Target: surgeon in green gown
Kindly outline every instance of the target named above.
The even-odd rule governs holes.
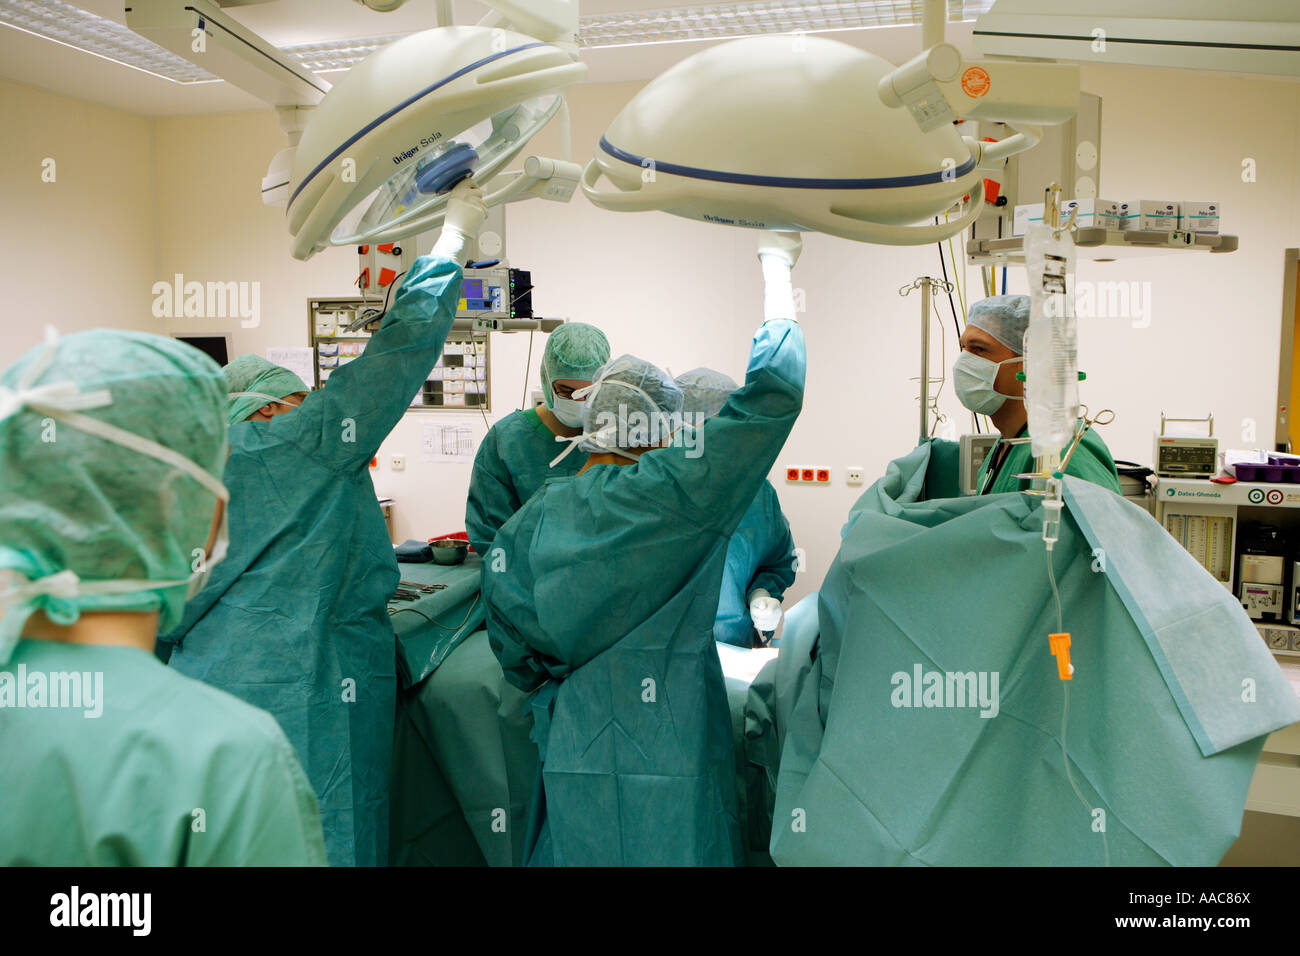
[[[187,593],[221,558],[226,494],[220,479],[226,460],[226,384],[218,367],[198,351],[174,340],[140,333],[97,330],[54,340],[24,356],[0,377],[0,815],[0,866],[179,865],[324,865],[326,859],[316,798],[285,735],[269,714],[166,668],[153,654],[156,634],[179,622]]]
[[[1029,322],[1030,298],[1024,295],[998,295],[972,304],[961,340],[962,351],[953,369],[956,392],[963,405],[975,413],[988,415],[1002,437],[984,461],[977,479],[978,495],[1027,490],[1030,481],[1014,477],[1033,470],[1033,457],[1030,442],[1012,443],[1005,439],[1027,437],[1027,413],[1023,399],[1024,383],[1016,378],[1023,366],[1023,338]],[[1114,460],[1105,444],[1095,430],[1089,428],[1071,456],[1064,472],[1119,493],[1120,487]]]
[[[770,481],[765,480],[729,543],[714,633],[717,642],[748,648],[766,644],[781,622],[783,596],[795,579],[795,547],[788,520],[782,510],[777,492]],[[718,413],[738,385],[723,373],[707,368],[697,368],[681,374],[674,380],[683,394],[683,412],[687,425],[700,424]]]
[[[487,549],[499,528],[537,491],[548,477],[574,475],[584,462],[573,455],[551,465],[564,450],[556,437],[572,437],[581,431],[583,402],[573,394],[591,383],[595,371],[609,361],[610,347],[602,330],[584,323],[565,323],[549,335],[540,369],[545,402],[533,408],[513,411],[490,428],[475,457],[467,500],[465,521],[469,539],[475,551],[486,557]]]
[[[438,758],[465,811],[466,821],[489,865],[517,865],[522,859],[527,817],[527,801],[536,768],[536,747],[530,739],[532,721],[523,692],[506,681],[484,633],[474,633],[431,677],[419,694],[433,709],[454,708],[457,728],[473,728],[478,734],[450,733],[448,721],[442,721]],[[584,323],[565,323],[549,335],[539,369],[546,401],[528,409],[513,411],[490,428],[475,457],[466,504],[465,525],[472,547],[484,557],[484,568],[491,560],[487,550],[500,527],[552,476],[573,476],[583,464],[582,456],[570,455],[551,466],[567,447],[556,440],[581,433],[583,400],[573,394],[589,384],[596,371],[609,360],[609,343],[600,328]],[[498,808],[507,812],[507,820],[498,820]]]
[[[505,559],[483,576],[492,645],[510,681],[533,693],[532,708],[542,767],[531,809],[526,863],[563,865],[734,865],[741,855],[731,720],[713,630],[725,556],[732,535],[780,452],[801,408],[805,374],[805,344],[794,314],[789,275],[799,247],[797,236],[766,234],[759,251],[768,283],[767,319],[754,335],[745,383],[703,427],[693,447],[672,443],[663,423],[680,413],[681,393],[664,372],[633,356],[620,357],[601,370],[588,394],[580,447],[590,453],[577,477],[552,478],[499,531],[492,545]]]
[[[187,607],[183,622],[167,637],[174,645],[169,664],[184,674],[223,689],[274,714],[297,751],[318,796],[330,865],[385,865],[388,861],[389,783],[396,708],[396,641],[386,606],[400,582],[398,568],[367,465],[407,409],[439,357],[457,311],[464,257],[486,214],[477,186],[465,179],[449,196],[447,218],[432,254],[415,260],[363,355],[333,372],[326,387],[295,401],[302,386],[282,369],[260,360],[231,363],[231,453],[224,477],[231,490],[231,553]]]

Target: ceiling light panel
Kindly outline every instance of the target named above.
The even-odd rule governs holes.
[[[62,0],[0,0],[0,23],[129,67],[180,83],[211,82],[218,78],[132,31],[125,25],[89,12]]]
[[[586,16],[581,18],[579,45],[585,48],[676,42],[802,31],[807,33],[913,25],[921,23],[923,6],[921,0],[845,0],[826,2],[777,1],[762,3],[739,3]],[[993,0],[948,0],[949,21],[973,19],[991,8]]]
[[[922,18],[923,0],[827,0],[823,2],[776,1],[759,3],[734,3],[586,16],[580,19],[579,47],[594,48],[704,40],[800,31],[810,33],[920,24]],[[212,82],[218,78],[142,37],[124,25],[59,0],[0,0],[0,23],[180,83]],[[286,58],[313,72],[341,72],[407,34],[392,35],[291,45],[280,48]],[[948,22],[973,19],[989,10],[994,0],[947,0]]]

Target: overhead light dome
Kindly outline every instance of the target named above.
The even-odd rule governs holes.
[[[370,55],[340,79],[315,109],[294,157],[287,212],[294,257],[304,259],[330,245],[394,241],[432,227],[445,205],[445,193],[471,172],[482,185],[504,169],[562,106],[564,88],[586,76],[586,67],[557,47],[511,31],[485,27],[441,27],[408,36]]]
[[[596,206],[617,211],[660,210],[691,219],[759,229],[823,232],[851,239],[888,244],[918,244],[955,234],[976,217],[982,205],[981,175],[967,147],[951,124],[923,133],[907,110],[887,108],[876,92],[880,79],[895,68],[887,61],[844,43],[818,37],[767,36],[742,39],[707,49],[674,66],[642,89],[610,124],[583,176],[583,191]],[[969,193],[973,201],[951,222],[917,226],[953,209]],[[614,188],[597,188],[602,175]]]

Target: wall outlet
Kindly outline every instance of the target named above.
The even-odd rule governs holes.
[[[791,482],[799,482],[821,484],[829,484],[831,480],[831,469],[824,466],[813,466],[787,465],[786,470],[786,481]]]
[[[395,454],[391,456],[390,463],[392,471],[403,471],[405,467],[405,456],[401,454]]]
[[[860,466],[849,466],[846,470],[846,483],[851,486],[860,486],[864,484],[864,468]]]

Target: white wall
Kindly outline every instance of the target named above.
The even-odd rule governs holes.
[[[1175,254],[1080,266],[1079,279],[1151,282],[1154,314],[1147,329],[1118,319],[1082,321],[1080,364],[1089,373],[1082,395],[1092,408],[1114,408],[1118,421],[1102,433],[1118,457],[1147,461],[1160,410],[1180,415],[1214,413],[1226,445],[1238,445],[1243,418],[1256,420],[1259,445],[1271,442],[1278,351],[1282,249],[1300,244],[1300,85],[1278,81],[1117,67],[1087,67],[1083,87],[1103,96],[1102,195],[1108,198],[1214,199],[1224,203],[1224,230],[1241,235],[1241,251],[1232,255]],[[40,151],[20,139],[28,159],[0,156],[0,182],[23,201],[21,225],[77,251],[71,283],[63,256],[37,292],[16,282],[19,249],[32,234],[7,229],[6,283],[29,306],[0,333],[7,355],[16,342],[35,341],[24,314],[105,315],[119,325],[140,314],[141,283],[182,271],[189,279],[261,282],[261,325],[243,330],[236,321],[213,324],[234,334],[237,352],[305,344],[307,297],[348,294],[354,270],[352,254],[334,249],[302,264],[291,259],[281,211],[261,206],[257,188],[267,162],[283,142],[270,112],[163,119],[154,123],[158,221],[155,269],[149,224],[148,123],[122,116],[85,132],[94,108],[7,87],[0,88],[0,114],[17,130],[53,124],[64,130],[69,158],[99,170],[114,165],[113,190],[91,190],[53,207],[32,207],[26,170]],[[761,287],[752,234],[680,220],[662,214],[618,215],[593,208],[579,193],[568,206],[536,201],[510,207],[508,237],[511,263],[533,271],[537,311],[601,325],[617,352],[633,352],[678,371],[705,364],[742,377],[750,334],[761,315]],[[832,487],[786,486],[779,471],[773,478],[809,564],[791,597],[816,589],[837,547],[839,526],[859,491],[843,485],[844,467],[859,464],[872,477],[915,444],[919,303],[896,293],[919,274],[938,275],[937,249],[867,246],[812,234],[794,278],[806,292],[810,374],[804,412],[777,464],[826,465],[836,470]],[[397,498],[396,536],[415,537],[461,529],[469,467],[419,463],[419,423],[449,420],[441,413],[411,413],[386,444],[375,485]],[[527,369],[528,336],[493,335],[493,420],[517,406],[526,379],[533,382],[545,337],[537,335]],[[571,96],[575,158],[585,162],[604,128],[637,88],[633,83],[580,87]],[[84,208],[96,213],[98,234],[116,239],[103,253],[82,229]],[[946,386],[939,404],[960,426],[969,421]],[[1257,183],[1240,181],[1245,156],[1257,161]],[[978,270],[969,269],[968,299],[980,298]],[[404,474],[388,470],[392,452],[408,457]],[[951,321],[946,326],[946,363],[956,356]],[[543,154],[555,149],[549,130],[533,144]],[[1011,291],[1024,290],[1024,278],[1012,270]],[[940,368],[940,342],[934,339],[932,369]],[[120,160],[116,148],[134,150],[135,160]],[[455,416],[484,428],[481,417]]]
[[[150,309],[154,264],[154,195],[152,123],[141,117],[0,80],[0,248],[0,295],[4,304],[0,325],[0,366],[5,365],[42,340],[44,324],[49,323],[65,334],[96,327],[160,331]],[[45,160],[53,160],[53,182],[42,180]]]

